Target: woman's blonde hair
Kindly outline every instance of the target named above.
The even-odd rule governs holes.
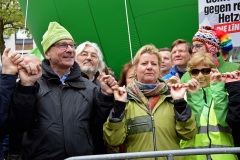
[[[198,53],[194,53],[191,58],[187,65],[187,71],[189,71],[196,67],[198,64],[202,64],[210,67],[211,68],[216,68],[216,66],[214,62],[214,60],[211,54],[206,52],[196,52]]]
[[[145,45],[139,49],[134,57],[133,61],[133,65],[136,67],[139,62],[141,55],[145,54],[146,53],[153,54],[157,56],[159,68],[159,72],[161,70],[161,66],[162,60],[159,50],[153,45],[152,44],[148,44],[146,45]]]

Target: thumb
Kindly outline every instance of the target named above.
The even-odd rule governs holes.
[[[11,48],[6,48],[4,52],[3,53],[4,56],[8,57],[9,51],[10,53]]]
[[[119,87],[119,91],[120,95],[123,95],[126,91],[125,84],[123,87]]]

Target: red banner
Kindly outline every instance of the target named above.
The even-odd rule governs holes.
[[[240,32],[240,21],[235,21],[237,22],[226,23],[218,24],[214,25],[214,28],[217,29],[222,30],[229,33],[233,33]]]

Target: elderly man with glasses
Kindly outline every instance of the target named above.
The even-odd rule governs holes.
[[[104,67],[103,56],[101,51],[97,44],[92,42],[87,41],[82,43],[77,47],[76,52],[76,56],[75,58],[80,67],[82,72],[82,76],[90,80],[94,83],[99,86],[99,81],[98,83],[97,77],[98,77],[100,72]]]
[[[81,71],[82,76],[88,79],[98,86],[100,87],[99,81],[100,73],[103,69],[105,65],[103,61],[103,56],[101,51],[98,45],[97,44],[92,42],[87,41],[82,43],[77,47],[76,52],[75,60],[76,60],[80,67],[82,72]],[[103,135],[102,128],[103,130],[103,125],[107,118],[102,120],[102,125],[97,126],[93,128],[92,133],[93,136],[94,154],[105,154],[106,152],[106,147],[104,144]]]
[[[101,86],[101,90],[91,82],[81,76],[81,71],[79,66],[75,61],[75,44],[72,36],[67,30],[56,22],[50,22],[48,29],[43,36],[42,44],[46,59],[42,61],[42,65],[29,65],[29,70],[38,70],[37,74],[29,74],[24,70],[20,69],[19,74],[20,80],[17,85],[12,101],[11,116],[11,124],[15,129],[16,133],[25,132],[23,140],[23,159],[65,159],[69,157],[93,154],[94,150],[91,128],[101,125],[101,121],[107,117],[113,105],[113,88],[117,87],[117,83],[113,77],[109,75],[103,76],[99,81]]]

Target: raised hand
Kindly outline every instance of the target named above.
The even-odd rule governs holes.
[[[113,89],[117,89],[118,85],[117,87],[117,82],[114,77],[113,77],[110,75],[103,75],[99,80],[102,93],[107,94],[105,95],[109,95],[113,94]]]
[[[39,59],[34,55],[30,54],[26,54],[22,57],[24,57],[24,60],[20,63],[19,63],[18,67],[19,71],[21,69],[25,69],[30,76],[31,74],[34,75],[38,74],[38,70],[39,71],[37,67],[39,65],[41,65],[41,63]],[[34,64],[36,65],[33,65]]]
[[[170,79],[169,78],[166,82],[168,86],[171,86],[173,84],[180,83],[180,78],[177,72],[174,77],[173,75]]]
[[[185,93],[187,89],[188,88],[184,86],[186,85],[179,83],[174,83],[176,84],[172,84],[171,87],[171,93],[172,97],[174,100],[177,99],[184,98]]]
[[[127,98],[127,94],[125,86],[121,87],[118,87],[114,89],[114,96],[115,100],[122,101],[122,102],[126,102]]]
[[[24,86],[33,86],[38,79],[42,76],[42,70],[40,64],[38,64],[30,62],[28,65],[22,66],[20,67],[19,72],[19,77],[21,81],[21,84]]]
[[[217,69],[212,69],[212,70],[210,74],[210,81],[213,82],[224,82],[224,78],[221,73],[216,70]]]
[[[11,49],[9,48],[8,48],[3,52],[2,59],[2,73],[5,74],[9,74],[14,75],[18,73],[18,64],[22,62],[23,61],[23,57],[19,54],[16,52],[15,52],[10,55],[9,54],[9,53]]]
[[[194,78],[192,78],[192,79],[187,82],[188,83],[183,84],[187,91],[190,92],[197,92],[199,87],[200,87],[200,84],[198,80]]]
[[[240,81],[240,71],[238,70],[236,70],[236,71],[224,73],[223,72],[222,77],[224,77],[224,81],[225,83],[232,82]]]

